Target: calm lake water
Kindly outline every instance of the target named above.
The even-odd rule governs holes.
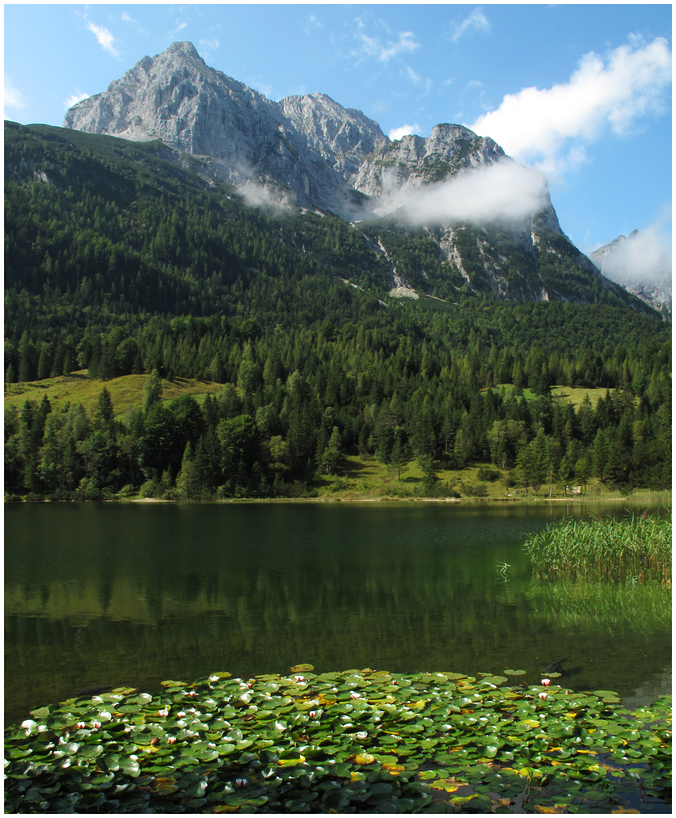
[[[508,668],[526,670],[525,681],[538,682],[547,663],[565,658],[565,684],[576,689],[612,689],[627,697],[650,699],[670,691],[671,641],[670,596],[668,590],[624,587],[607,590],[533,585],[523,544],[527,536],[557,517],[626,514],[622,508],[579,503],[538,505],[362,504],[237,504],[215,505],[113,504],[9,504],[5,508],[5,723],[26,718],[30,708],[65,699],[92,685],[129,685],[153,692],[165,678],[189,681],[217,670],[238,676],[287,672],[292,665],[308,661],[319,671],[369,667],[399,672],[417,671],[500,672]]]

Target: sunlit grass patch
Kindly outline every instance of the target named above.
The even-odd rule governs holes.
[[[147,375],[129,375],[107,380],[89,379],[86,369],[66,375],[39,381],[11,385],[4,398],[5,406],[16,406],[20,408],[28,400],[40,402],[45,395],[50,401],[53,410],[59,410],[66,402],[81,403],[88,414],[93,415],[96,410],[101,392],[104,387],[110,392],[115,417],[121,418],[133,410],[137,410],[143,405],[144,387]],[[208,393],[217,394],[223,389],[222,384],[190,378],[175,378],[170,381],[162,379],[162,400],[170,402],[183,395],[193,395],[199,400]]]
[[[615,390],[598,387],[572,387],[561,385],[554,385],[549,388],[554,401],[573,404],[577,408],[584,402],[587,395],[592,405],[595,408],[600,397],[605,398],[607,391],[612,395]],[[510,383],[505,383],[492,388],[496,391],[504,390],[506,397],[515,391],[514,385]],[[527,387],[522,390],[523,397],[528,401],[536,399],[538,396],[529,388]]]

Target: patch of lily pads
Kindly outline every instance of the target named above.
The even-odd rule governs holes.
[[[193,682],[165,681],[159,696],[121,688],[89,698],[80,697],[34,710],[30,719],[5,731],[5,813],[362,813],[465,812],[596,813],[663,812],[671,799],[671,701],[668,697],[630,712],[613,691],[573,692],[547,678],[539,685],[518,684],[523,671],[507,669],[505,675],[441,673],[398,674],[368,669],[315,674],[311,665],[297,665],[288,676],[263,675],[243,680],[220,672]]]

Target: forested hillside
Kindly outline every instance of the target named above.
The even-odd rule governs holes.
[[[159,143],[140,144],[41,126],[23,127],[6,122],[5,187],[5,382],[13,385],[86,369],[93,379],[148,373],[145,402],[125,424],[115,420],[105,391],[94,417],[75,404],[54,412],[45,400],[5,413],[6,491],[16,495],[107,497],[124,488],[194,497],[301,494],[318,474],[339,471],[342,453],[359,454],[395,464],[415,457],[424,465],[429,492],[434,490],[434,469],[476,462],[513,470],[512,480],[523,485],[596,478],[613,485],[669,486],[671,462],[671,339],[669,326],[635,302],[629,307],[609,289],[590,290],[562,260],[555,274],[593,303],[505,301],[469,286],[458,271],[443,262],[425,231],[402,231],[389,222],[354,225],[322,213],[281,214],[247,207],[232,188],[208,184]],[[206,378],[224,384],[220,395],[201,404],[186,396],[165,407],[157,390],[158,376]],[[549,393],[553,384],[614,389],[596,408],[554,404]],[[409,281],[427,285],[419,300],[390,298],[392,262]],[[530,402],[519,396],[528,386],[540,397]],[[489,389],[512,382],[517,393]]]

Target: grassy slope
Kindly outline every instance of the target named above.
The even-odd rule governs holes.
[[[404,500],[419,500],[416,490],[422,480],[422,472],[415,459],[402,467],[399,478],[395,467],[372,459],[349,456],[344,458],[340,476],[323,476],[316,488],[320,499],[346,501],[399,499]],[[504,479],[509,471],[487,463],[481,464],[477,463],[458,471],[436,469],[439,482],[452,485],[462,496],[462,501],[517,501],[550,500],[549,484],[543,484],[536,493],[529,487],[527,496],[523,489],[507,488],[500,478],[494,482],[480,483],[476,475],[482,466],[499,472]],[[564,494],[559,483],[552,485],[551,499],[557,500],[566,499],[570,501],[612,499],[627,499],[627,492],[608,489],[597,480],[589,480],[586,496]],[[659,492],[643,489],[630,492],[632,498],[640,502],[651,501],[671,504],[671,491]],[[482,498],[471,498],[462,490],[461,483],[470,486],[486,486],[487,496]],[[437,499],[441,501],[448,499],[443,491]]]
[[[143,392],[146,375],[129,375],[106,381],[90,380],[85,369],[72,374],[24,384],[12,384],[5,393],[5,406],[15,405],[20,408],[26,400],[41,401],[43,396],[47,396],[53,409],[59,409],[67,402],[82,403],[88,414],[94,414],[101,391],[105,387],[110,393],[116,418],[122,419],[132,410],[141,407],[143,403]],[[209,393],[218,393],[222,388],[221,384],[194,379],[176,378],[172,381],[162,380],[162,401],[170,401],[183,395],[193,395],[198,398]]]

